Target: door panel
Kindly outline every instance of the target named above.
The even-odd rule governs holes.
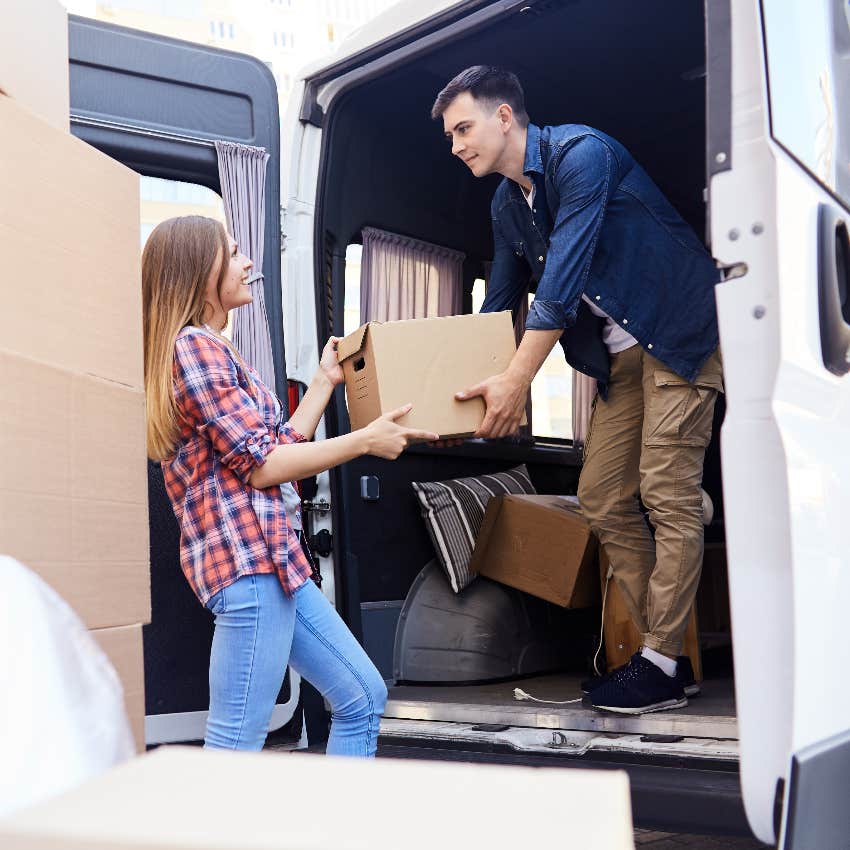
[[[265,293],[275,362],[283,363],[280,275],[279,187],[280,159],[277,95],[272,75],[263,63],[253,58],[73,16],[69,20],[71,132],[141,174],[200,184],[220,193],[215,138],[264,147],[270,152],[266,190],[265,255],[264,259]],[[193,595],[179,567],[179,531],[165,492],[160,467],[149,463],[149,498],[151,549],[152,623],[144,628],[147,727],[159,730],[147,742],[172,739],[164,716],[182,717],[178,738],[202,737],[208,700],[208,664],[213,621]],[[285,367],[278,370],[278,394],[285,403]]]
[[[843,533],[850,504],[850,453],[844,449],[850,425],[850,385],[837,356],[846,328],[846,211],[839,200],[845,193],[847,103],[842,96],[850,34],[841,0],[819,0],[815,3],[765,3],[732,3],[732,132],[729,169],[711,177],[711,226],[714,255],[726,265],[745,264],[745,274],[717,286],[717,302],[727,390],[727,414],[722,434],[723,476],[743,794],[749,822],[760,839],[775,842],[777,804],[786,801],[783,819],[828,828],[821,810],[808,816],[798,808],[814,795],[791,793],[801,772],[790,771],[793,756],[820,742],[839,739],[848,726],[846,708],[850,687],[838,672],[850,659],[842,628],[850,582],[850,565]],[[826,807],[829,817],[842,818],[844,805]],[[809,833],[807,846],[823,846]]]

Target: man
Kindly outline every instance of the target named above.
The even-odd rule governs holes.
[[[483,312],[516,308],[530,279],[538,285],[520,346],[506,371],[458,394],[459,399],[482,396],[487,411],[477,437],[501,437],[517,431],[533,376],[559,339],[570,364],[600,381],[587,440],[578,496],[584,513],[602,543],[633,618],[643,635],[643,647],[623,669],[594,683],[586,700],[597,708],[633,714],[685,706],[684,675],[677,658],[701,571],[703,548],[701,481],[705,449],[710,440],[714,403],[723,386],[713,288],[719,277],[715,264],[696,236],[622,145],[602,132],[579,124],[539,128],[529,122],[519,81],[511,72],[475,65],[455,77],[438,95],[431,117],[442,120],[453,151],[477,177],[500,172],[504,177],[491,202],[494,256]],[[640,498],[650,513],[654,539],[640,509]]]

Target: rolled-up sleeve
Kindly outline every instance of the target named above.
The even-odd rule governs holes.
[[[174,370],[175,394],[178,410],[197,433],[210,441],[221,462],[228,467],[246,484],[257,467],[265,463],[267,456],[275,447],[275,442],[255,400],[240,382],[235,362],[223,346],[201,333],[180,336],[175,345]]]
[[[615,188],[613,154],[604,142],[594,136],[584,136],[567,149],[557,163],[553,177],[558,189],[559,203],[549,244],[545,266],[526,323],[526,330],[564,329],[574,324],[579,301],[584,291],[608,203]]]

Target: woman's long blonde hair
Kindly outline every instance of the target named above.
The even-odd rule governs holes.
[[[144,358],[144,376],[146,396],[147,450],[151,460],[160,461],[172,455],[179,435],[178,414],[173,382],[173,362],[175,341],[181,330],[188,325],[202,326],[211,316],[211,306],[205,296],[207,280],[220,257],[216,290],[219,296],[228,266],[229,248],[226,231],[220,222],[207,217],[193,215],[172,218],[161,223],[150,234],[142,254]]]

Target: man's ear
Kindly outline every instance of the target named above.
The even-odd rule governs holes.
[[[507,132],[511,127],[513,123],[513,116],[512,107],[506,103],[502,103],[498,109],[498,114],[501,128],[503,132]]]

